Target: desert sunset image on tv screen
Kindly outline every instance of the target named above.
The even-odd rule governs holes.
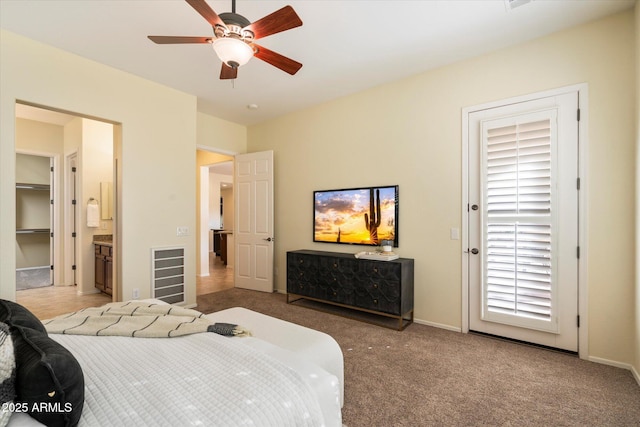
[[[397,185],[388,187],[379,187],[355,189],[320,191],[314,192],[314,241],[321,242],[374,245],[379,245],[381,240],[394,240],[394,246],[397,246]]]

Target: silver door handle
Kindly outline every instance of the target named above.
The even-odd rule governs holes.
[[[274,241],[276,239],[269,237],[264,239],[262,239],[268,242]]]

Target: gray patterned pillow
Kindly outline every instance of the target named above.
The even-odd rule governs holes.
[[[6,403],[14,402],[16,395],[15,383],[16,377],[16,366],[13,343],[9,328],[5,323],[0,322],[0,406],[0,426],[6,426],[12,414],[9,410],[10,406]]]

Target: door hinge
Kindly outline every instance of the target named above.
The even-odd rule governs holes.
[[[72,265],[71,269],[75,271],[76,269],[76,265]]]
[[[581,111],[578,107],[577,112],[577,121],[580,121],[581,117]]]
[[[75,173],[76,171],[76,167],[75,166],[71,168],[71,171]]]
[[[578,259],[580,259],[580,246],[577,246],[577,250],[576,254]]]
[[[52,205],[54,204],[54,200],[52,198],[50,201],[51,206]]]
[[[76,232],[72,232],[71,236],[73,237],[71,238],[76,238]]]
[[[51,173],[52,172],[54,172],[54,169],[52,165],[50,168]]]
[[[580,190],[581,188],[581,180],[578,176],[577,181],[577,190]]]
[[[74,199],[71,201],[72,205],[76,205],[76,200]]]
[[[579,329],[580,325],[580,315],[577,315],[577,326]]]
[[[52,231],[50,234],[51,239],[52,238],[54,237],[54,233]]]
[[[51,270],[54,270],[54,266],[52,264],[50,267]]]

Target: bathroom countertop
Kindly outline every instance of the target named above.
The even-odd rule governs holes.
[[[93,243],[96,244],[107,246],[112,246],[113,240],[113,236],[111,235],[94,235],[93,238]]]

